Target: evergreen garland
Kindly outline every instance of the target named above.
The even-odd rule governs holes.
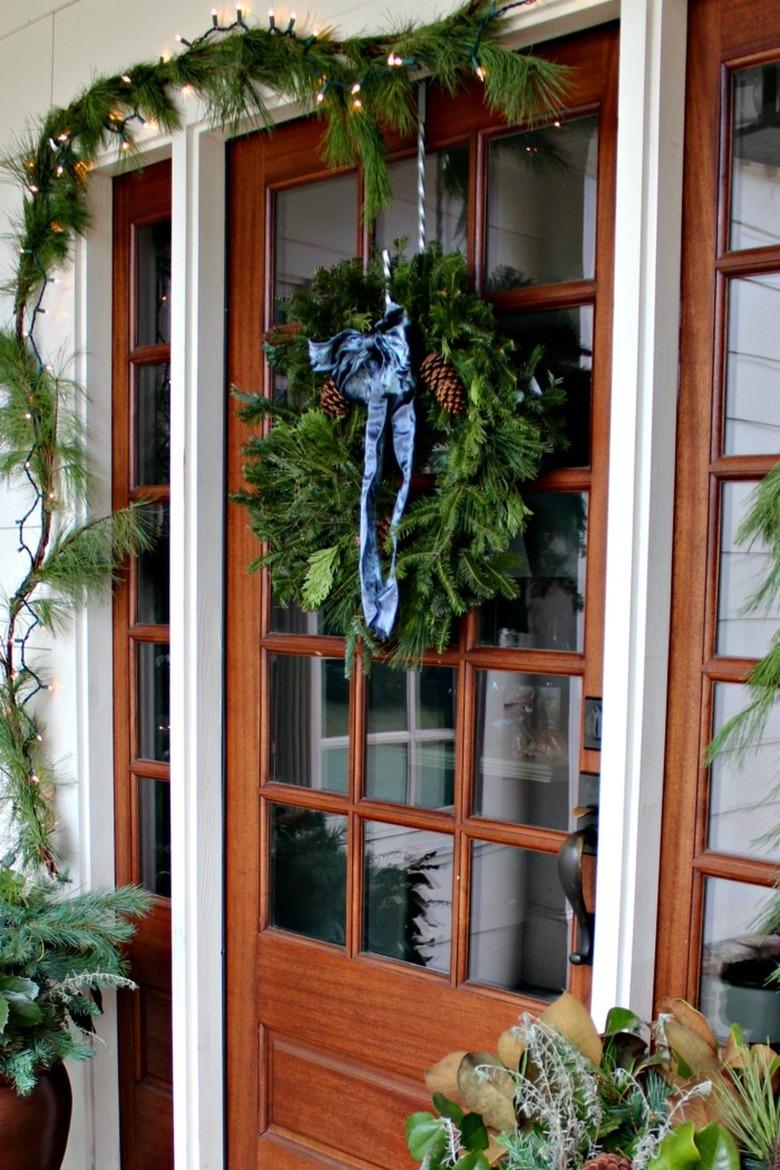
[[[536,476],[542,454],[552,448],[555,432],[548,410],[561,402],[561,392],[553,380],[543,395],[530,382],[541,353],[537,349],[526,362],[518,361],[512,341],[500,334],[490,306],[472,291],[465,258],[433,247],[409,260],[397,258],[392,275],[390,296],[406,309],[412,322],[416,365],[433,350],[451,362],[465,388],[466,408],[457,414],[447,411],[418,377],[416,407],[419,425],[414,462],[417,489],[400,524],[397,569],[402,601],[389,659],[398,667],[419,662],[427,649],[442,651],[450,644],[454,621],[472,606],[497,595],[517,597],[516,557],[508,550],[529,516],[519,488]],[[346,637],[348,670],[358,638],[372,655],[378,648],[365,628],[360,607],[356,532],[362,473],[365,410],[355,405],[344,417],[330,417],[318,402],[323,380],[310,369],[308,340],[329,337],[345,327],[366,331],[384,312],[384,287],[380,266],[375,260],[365,275],[359,259],[318,271],[310,287],[296,292],[287,304],[288,319],[300,328],[272,330],[265,345],[270,364],[288,378],[285,401],[272,401],[258,394],[239,393],[242,415],[249,423],[272,423],[245,444],[247,490],[233,497],[248,508],[253,530],[266,547],[252,567],[269,567],[275,603],[323,610],[326,627]],[[394,487],[385,479],[377,501],[377,516],[390,516]]]

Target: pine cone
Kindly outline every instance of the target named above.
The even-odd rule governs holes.
[[[466,406],[466,399],[464,386],[454,366],[442,354],[433,352],[425,357],[420,367],[420,376],[423,382],[431,391],[443,409],[453,414],[460,414]]]
[[[582,1170],[632,1170],[633,1163],[629,1158],[619,1154],[610,1152],[602,1151],[585,1163]]]
[[[349,413],[350,403],[341,393],[333,380],[329,377],[320,391],[320,407],[329,418],[340,418]]]

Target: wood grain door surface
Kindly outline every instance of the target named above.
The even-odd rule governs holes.
[[[538,523],[560,532],[576,513],[582,538],[571,558],[582,578],[575,602],[556,578],[541,603],[550,642],[534,645],[519,620],[473,613],[463,622],[458,644],[405,677],[381,666],[343,681],[344,644],[301,615],[278,613],[265,578],[245,571],[258,550],[242,509],[229,507],[227,559],[227,900],[226,904],[228,1164],[232,1170],[331,1167],[397,1170],[411,1165],[404,1143],[404,1115],[427,1104],[421,1072],[453,1048],[491,1049],[501,1030],[567,985],[587,1001],[590,972],[566,963],[576,937],[555,876],[556,854],[570,827],[571,772],[599,773],[598,750],[582,746],[583,699],[600,695],[614,181],[616,28],[608,27],[550,47],[556,58],[575,67],[565,115],[522,140],[487,113],[477,87],[455,99],[430,93],[427,146],[432,158],[429,219],[462,243],[477,279],[520,340],[543,333],[568,373],[578,428],[571,456],[547,468],[534,489]],[[317,256],[365,255],[369,242],[360,220],[359,175],[328,172],[320,161],[321,124],[309,119],[234,141],[229,148],[229,383],[274,392],[260,342],[296,272],[306,275],[307,249]],[[500,729],[519,722],[519,707],[544,702],[548,725],[569,738],[565,780],[537,762],[530,771]],[[386,233],[409,220],[403,197],[415,146],[390,142],[396,200],[377,230]],[[248,432],[227,403],[229,487],[242,484],[242,444]],[[538,239],[530,282],[504,262],[530,223]],[[394,882],[422,897],[424,931],[414,909],[393,899]],[[579,242],[570,248],[567,213],[556,222],[557,206],[577,209]],[[563,815],[548,808],[556,781],[563,784]],[[553,598],[571,634],[553,635]],[[539,547],[552,547],[538,528]]]

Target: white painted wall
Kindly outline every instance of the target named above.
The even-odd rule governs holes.
[[[594,987],[597,1015],[617,998],[647,1012],[652,964],[665,692],[677,320],[682,92],[686,0],[622,0],[612,476],[608,597],[602,790],[603,825]],[[200,125],[193,102],[185,110],[188,128],[172,142],[151,141],[152,157],[172,154],[174,169],[172,435],[172,619],[174,1040],[176,1160],[179,1170],[217,1170],[222,1166],[221,1097],[221,722],[219,689],[221,582],[218,548],[221,537],[221,504],[213,479],[221,464],[221,345],[224,164],[221,136]],[[118,71],[175,46],[176,31],[192,38],[209,25],[208,4],[184,0],[0,0],[0,147],[7,147],[52,101],[64,105],[99,72]],[[108,883],[113,876],[109,606],[96,603],[45,657],[61,687],[46,713],[55,757],[68,759],[79,784],[61,793],[58,810],[75,880]],[[95,507],[107,507],[110,363],[110,162],[92,177],[95,219],[40,333],[50,351],[78,352],[77,373],[90,389],[89,417],[99,478]],[[114,1170],[118,1167],[114,1019],[110,1009],[101,1028],[109,1043],[90,1066],[75,1072],[76,1110],[65,1170]],[[536,43],[619,15],[619,0],[539,0],[508,21],[510,44]],[[387,7],[320,0],[310,17],[348,34],[386,27]],[[0,496],[0,585],[13,581],[16,568],[14,523],[21,501],[10,492]],[[392,18],[430,18],[450,5],[429,0],[403,0],[393,6]],[[0,186],[0,224],[17,211],[17,191]],[[10,252],[0,249],[0,274],[7,275]]]

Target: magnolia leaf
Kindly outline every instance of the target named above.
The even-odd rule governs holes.
[[[679,997],[673,997],[663,999],[660,1010],[665,1013],[670,1013],[679,1024],[695,1033],[706,1043],[713,1053],[717,1052],[718,1045],[710,1024],[704,1015],[685,1000]]]
[[[9,1015],[9,1006],[7,1000],[0,994],[0,1035],[4,1032]]]
[[[716,1052],[702,1035],[674,1019],[666,1021],[664,1027],[667,1042],[678,1064],[678,1070],[683,1076],[688,1070],[697,1081],[707,1080],[716,1081],[721,1077],[719,1061]]]
[[[425,1072],[424,1077],[427,1089],[431,1095],[440,1094],[449,1100],[461,1105],[466,1104],[460,1094],[458,1082],[458,1070],[463,1059],[467,1055],[465,1051],[456,1051],[449,1054]]]
[[[712,1123],[695,1135],[695,1143],[701,1157],[701,1170],[739,1170],[740,1163],[738,1151],[733,1138],[724,1126],[716,1123]]]
[[[487,1149],[484,1153],[487,1160],[491,1167],[495,1165],[500,1161],[505,1158],[507,1152],[507,1148],[503,1143],[498,1141],[491,1131],[489,1131],[489,1144]]]
[[[29,979],[17,976],[5,976],[0,979],[0,992],[9,999],[13,999],[16,996],[22,996],[28,1000],[34,1000],[38,997],[39,991],[39,986],[33,981]]]
[[[602,1040],[589,1013],[582,1003],[568,991],[564,991],[561,996],[546,1008],[539,1017],[540,1022],[558,1031],[596,1066],[600,1065],[603,1051]]]
[[[432,1161],[436,1156],[440,1157],[446,1145],[446,1134],[442,1120],[427,1112],[419,1112],[408,1116],[406,1123],[406,1135],[407,1145],[412,1156],[419,1160],[428,1156]]]
[[[332,587],[339,554],[338,545],[327,548],[321,549],[311,554],[308,559],[308,566],[302,591],[302,597],[304,608],[314,610],[326,599]]]
[[[464,1117],[463,1109],[457,1104],[449,1099],[439,1092],[435,1092],[432,1096],[434,1106],[438,1111],[440,1115],[450,1120],[459,1125]]]
[[[677,1126],[668,1133],[660,1144],[656,1157],[650,1162],[648,1170],[686,1170],[690,1167],[694,1167],[700,1160],[700,1154],[694,1139],[694,1126],[692,1122],[687,1122],[681,1125]]]
[[[489,1164],[483,1153],[479,1151],[473,1151],[460,1158],[455,1165],[455,1170],[489,1170]]]
[[[43,1012],[37,1003],[22,996],[16,997],[11,996],[7,1000],[13,1024],[23,1027],[32,1027],[42,1022],[44,1018]]]
[[[521,1058],[527,1047],[522,1039],[522,1030],[516,1026],[508,1029],[498,1038],[498,1056],[505,1066],[513,1071],[518,1069]]]
[[[481,1115],[473,1112],[467,1114],[463,1117],[459,1127],[463,1146],[470,1151],[483,1151],[488,1149],[489,1145],[488,1133]]]
[[[603,1034],[604,1037],[611,1037],[625,1031],[633,1031],[643,1027],[643,1022],[632,1010],[619,1007],[613,1007],[608,1014]]]
[[[491,1053],[468,1053],[463,1057],[458,1072],[458,1084],[461,1096],[471,1111],[480,1114],[487,1125],[500,1132],[509,1132],[515,1129],[516,1119],[514,1103],[515,1082],[505,1066]]]

